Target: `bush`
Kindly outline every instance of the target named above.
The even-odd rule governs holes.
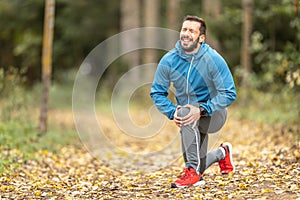
[[[0,113],[0,174],[12,171],[27,160],[30,159],[35,159],[35,152],[46,149],[50,151],[58,151],[61,145],[65,145],[72,142],[74,139],[74,129],[67,127],[60,127],[56,124],[50,124],[52,125],[47,134],[42,135],[38,132],[37,127],[38,115],[39,109],[39,94],[36,90],[40,91],[38,86],[29,90],[23,85],[26,85],[26,80],[24,76],[25,71],[20,71],[12,67],[5,71],[0,68],[0,104],[1,108]],[[65,91],[63,87],[59,87],[55,91],[59,90],[58,94],[64,94],[63,97],[56,97],[60,100],[65,97]]]

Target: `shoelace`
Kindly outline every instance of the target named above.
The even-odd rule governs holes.
[[[192,171],[191,171],[187,168],[185,168],[184,173],[183,171],[184,174],[179,178],[182,180],[191,179],[192,175],[193,175]]]
[[[189,172],[188,168],[185,168],[183,172],[181,173],[180,178],[181,180],[185,180],[188,176],[190,172]]]

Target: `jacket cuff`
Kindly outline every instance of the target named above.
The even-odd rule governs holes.
[[[206,116],[212,116],[212,114],[211,110],[207,104],[202,104],[198,107],[201,108],[205,109],[206,113],[205,117]]]

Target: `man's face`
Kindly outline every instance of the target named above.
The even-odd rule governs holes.
[[[203,38],[200,39],[200,26],[201,26],[199,22],[186,20],[183,23],[180,34],[180,41],[181,47],[184,51],[188,52],[192,52],[197,48],[199,41],[199,39],[201,40],[200,42],[202,42]]]

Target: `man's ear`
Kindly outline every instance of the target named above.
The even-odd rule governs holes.
[[[199,36],[199,43],[201,43],[205,41],[205,35],[203,34]]]

